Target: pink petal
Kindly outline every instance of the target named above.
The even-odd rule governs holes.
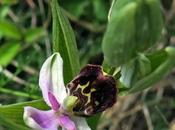
[[[70,130],[77,130],[75,125],[73,121],[66,115],[61,115],[59,118],[59,124],[62,128],[63,126],[63,129]]]
[[[66,93],[66,89],[64,85],[63,76],[63,62],[61,57],[59,53],[55,53],[47,59],[44,63],[40,71],[39,82],[40,89],[42,90],[43,97],[46,103],[50,106],[51,106],[50,99],[49,101],[48,93],[49,91],[53,93],[57,100],[58,101],[62,104],[62,103],[64,99],[67,95]]]
[[[57,130],[57,129],[59,125],[57,120],[58,120],[55,115],[54,111],[51,110],[47,111],[38,110],[38,109],[31,107],[25,107],[24,109],[24,113],[23,117],[26,124],[30,127],[34,129],[41,130]]]
[[[60,107],[60,105],[55,96],[50,92],[48,94],[49,100],[51,104],[53,110],[57,111]]]
[[[91,128],[89,127],[85,118],[76,116],[74,116],[70,118],[74,121],[74,122],[77,128],[77,130],[91,130]]]

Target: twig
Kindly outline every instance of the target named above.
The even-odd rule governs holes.
[[[90,31],[95,33],[99,33],[104,31],[106,27],[105,25],[98,27],[96,27],[90,23],[86,21],[79,20],[74,16],[64,9],[62,8],[63,13],[73,22],[81,26]]]
[[[155,106],[156,111],[157,111],[167,126],[169,126],[169,123],[165,116],[163,114],[158,107],[159,106]]]
[[[42,0],[38,0],[40,10],[42,17],[42,23],[44,28],[47,29],[48,26],[50,22],[51,16],[50,18],[51,15],[50,6],[48,10],[47,20],[46,17],[45,13],[46,15],[46,13],[43,1]],[[46,52],[47,56],[50,56],[51,54],[51,47],[50,40],[48,34],[47,35],[45,38],[45,42]],[[46,19],[46,23],[44,20]],[[49,6],[49,4],[47,5]]]
[[[134,122],[135,121],[137,116],[135,115],[131,116],[131,117],[128,122],[128,126],[127,124],[125,130],[132,130],[132,129]],[[124,123],[124,125],[125,125],[125,124]]]
[[[143,112],[143,113],[145,117],[147,123],[148,129],[149,130],[154,130],[153,123],[152,125],[152,120],[147,106],[145,105],[143,105],[143,110],[142,108]]]
[[[43,0],[38,0],[39,6],[40,11],[43,19],[42,20],[43,22],[46,16],[45,13],[46,15],[44,6],[43,1]],[[49,5],[48,4],[48,6],[49,6]]]
[[[19,67],[23,69],[23,70],[29,74],[34,75],[38,75],[39,72],[35,69],[29,66],[25,65],[21,65],[16,61],[14,60],[11,62],[13,66],[14,65],[15,67]]]
[[[163,96],[164,88],[163,87],[159,87],[157,92],[156,97],[157,102],[160,102]]]
[[[16,76],[12,73],[6,69],[3,69],[2,72],[5,76],[14,81],[20,84],[25,86],[29,86],[31,84],[22,79]]]
[[[10,17],[15,23],[19,21],[19,18],[15,15],[11,9],[10,8],[8,14]]]
[[[121,117],[121,119],[125,119],[124,118],[129,116],[133,114],[138,112],[138,111],[142,110],[142,105],[136,105],[134,108],[125,112],[124,113]]]
[[[47,56],[50,56],[51,54],[51,45],[49,37],[47,36],[45,39],[45,44]]]
[[[34,4],[33,0],[26,0],[27,4],[31,7],[30,8],[34,9],[35,7],[35,2]]]
[[[172,19],[175,14],[175,0],[173,0],[171,7],[172,8],[168,11],[165,11],[164,9],[164,14],[166,15],[164,15],[166,18],[166,24],[168,24]]]

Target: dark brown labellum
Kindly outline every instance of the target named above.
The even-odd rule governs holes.
[[[74,113],[78,115],[87,116],[93,115],[99,112],[101,112],[108,108],[113,106],[117,99],[117,93],[116,80],[111,76],[104,74],[101,66],[97,65],[92,65],[88,64],[90,65],[85,66],[80,72],[78,76],[74,79],[67,85],[70,95],[77,96],[79,100],[79,101],[75,107],[73,109]]]

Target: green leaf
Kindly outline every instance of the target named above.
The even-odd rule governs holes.
[[[5,43],[4,44],[0,46],[0,66],[4,66],[8,65],[11,61],[18,53],[20,49],[20,43],[19,42],[11,41],[13,42]]]
[[[25,36],[25,40],[27,43],[31,43],[34,42],[39,39],[45,36],[46,36],[46,30],[45,29],[41,27],[36,27],[38,28],[31,28],[26,30],[25,34],[24,38]]]
[[[121,74],[120,81],[122,85],[122,87],[130,88],[131,86],[132,83],[133,85],[133,80],[135,75],[137,75],[136,71],[138,71],[137,68],[138,68],[136,64],[136,60],[132,60],[130,61],[125,64],[121,66]]]
[[[109,14],[108,13],[109,16],[108,17],[110,21],[111,17],[116,17],[114,16],[118,15],[119,12],[115,10],[119,10],[123,8],[123,7],[131,2],[134,2],[130,0],[112,0],[112,3]],[[116,3],[117,1],[117,5]]]
[[[0,106],[0,117],[3,117],[3,119],[0,118],[0,122],[4,120],[4,122],[5,122],[7,123],[3,125],[8,125],[8,124],[10,125],[11,123],[15,124],[13,125],[18,127],[18,125],[23,126],[25,126],[23,119],[23,114],[25,105],[26,106],[31,106],[39,109],[46,110],[48,109],[48,107],[43,100],[36,100],[34,101],[21,103],[10,105]],[[22,130],[24,129],[19,129]]]
[[[101,113],[98,114],[92,117],[87,118],[88,125],[90,126],[92,130],[96,130],[97,128],[97,126],[101,116]]]
[[[0,34],[3,36],[7,36],[5,37],[12,38],[17,40],[21,39],[22,35],[21,36],[21,31],[15,24],[3,19],[0,19]]]
[[[163,27],[163,21],[161,9],[161,4],[159,0],[142,0],[137,2],[138,6],[137,8],[137,12],[135,17],[136,17],[136,25],[137,30],[135,36],[137,44],[137,50],[141,51],[149,48],[153,45],[156,44],[157,40],[160,38],[162,29]]]
[[[121,75],[120,79],[121,85],[125,88],[130,88],[137,82],[141,79],[146,76],[150,73],[151,73],[152,67],[151,69],[151,64],[150,60],[144,55],[145,54],[139,53],[137,57],[137,58],[134,59],[121,66]]]
[[[0,125],[4,126],[10,129],[17,130],[30,130],[30,129],[21,125],[17,124],[16,124],[9,119],[3,118],[5,117],[0,114]]]
[[[168,58],[168,52],[167,54],[166,50],[159,50],[159,51],[147,54],[139,53],[137,57],[137,58],[134,59],[121,66],[121,74],[119,88],[120,90],[126,92],[130,89],[134,89],[135,85],[147,77],[148,77],[153,73],[162,65],[165,63]],[[146,81],[147,84],[150,84],[148,85],[146,85],[145,88],[146,88],[153,84],[151,82],[155,81],[154,82],[154,84],[157,80],[156,79],[157,76],[159,77],[163,76],[162,77],[166,74],[162,74],[162,75],[153,75],[156,77],[149,81]],[[144,84],[143,84],[139,86],[144,86]],[[169,69],[168,67],[167,69]],[[173,65],[173,62],[172,63]]]
[[[138,77],[142,76],[140,77],[143,77],[147,75],[152,71],[151,62],[144,54],[140,53],[139,55],[138,53],[138,63],[140,76]]]
[[[161,64],[155,68],[155,70],[151,72],[151,73],[140,80],[133,85],[129,91],[129,93],[131,93],[143,90],[149,87],[157,82],[165,76],[175,65],[175,48],[171,47],[167,47],[165,50],[166,54],[167,52],[167,57],[165,61]],[[158,56],[158,61],[162,61],[159,58]],[[156,59],[154,59],[155,61],[153,62],[156,62]]]
[[[150,44],[151,42],[153,43],[155,42],[160,38],[162,29],[163,27],[163,19],[161,9],[161,4],[160,0],[146,0],[146,5],[147,3],[149,13],[148,16],[150,24],[150,28],[149,26],[150,32],[150,36],[153,36],[151,37],[150,38]]]
[[[54,51],[59,52],[61,55],[63,59],[64,69],[64,77],[65,83],[67,83],[71,80],[72,80],[75,75],[79,72],[80,67],[79,63],[79,59],[78,52],[75,39],[74,33],[67,18],[65,16],[61,10],[61,9],[57,1],[58,0],[52,0],[52,6],[53,24],[53,43]]]
[[[18,0],[2,0],[1,2],[0,0],[0,5],[1,3],[4,4],[9,4],[9,5],[18,3],[20,1]]]
[[[2,7],[1,5],[0,12],[0,18],[2,19],[6,16],[7,16],[9,10],[9,6],[5,5],[3,5]]]
[[[160,50],[155,52],[154,52],[146,55],[146,57],[150,60],[151,64],[151,67],[152,71],[158,68],[158,66],[164,62],[165,62],[166,58],[167,60],[168,55],[166,51],[164,50]]]

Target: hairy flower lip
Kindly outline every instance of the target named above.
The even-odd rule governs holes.
[[[102,67],[99,65],[93,65],[89,64],[87,65],[81,69],[80,73],[68,84],[67,83],[67,87],[69,90],[70,95],[77,96],[81,102],[73,109],[75,114],[81,116],[91,116],[98,113],[103,111],[107,109],[108,108],[113,106],[117,100],[117,91],[118,93],[117,87],[117,83],[115,79],[111,76],[104,72]]]

